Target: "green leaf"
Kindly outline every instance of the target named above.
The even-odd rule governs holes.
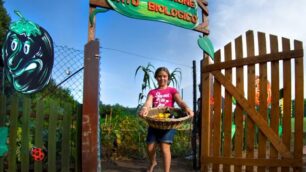
[[[203,36],[199,36],[198,43],[199,47],[206,53],[210,56],[213,61],[214,59],[214,48],[212,43],[210,39],[206,36],[202,37]]]

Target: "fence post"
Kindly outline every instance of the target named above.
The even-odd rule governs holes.
[[[28,98],[24,98],[26,97],[22,96],[23,105],[22,124],[22,131],[21,150],[21,170],[22,172],[26,172],[30,171],[30,160],[28,154],[29,156],[29,151],[30,133],[30,129],[29,125],[31,109],[30,108],[31,104],[31,100]]]
[[[93,172],[100,171],[99,152],[99,107],[99,46],[99,40],[89,41],[85,46],[84,69],[84,81],[83,104],[82,127],[82,171],[87,172]]]
[[[17,141],[17,129],[18,113],[19,109],[18,104],[18,97],[19,96],[15,95],[11,97],[12,104],[10,110],[10,119],[9,138],[9,145],[8,160],[8,171],[11,172],[17,171],[16,157]]]
[[[192,141],[193,159],[193,169],[197,169],[197,158],[196,154],[197,154],[196,148],[197,132],[198,125],[197,124],[198,113],[196,113],[197,109],[197,86],[196,69],[196,62],[197,61],[193,60],[193,66],[192,64],[193,74],[193,110],[195,114],[193,120],[193,126],[192,137]]]
[[[60,107],[58,103],[57,105],[55,101],[51,101],[50,106],[49,112],[48,131],[48,163],[48,172],[56,172],[58,169],[57,165],[56,148],[57,150],[56,140],[57,126],[59,113],[57,109],[56,111],[56,107]]]

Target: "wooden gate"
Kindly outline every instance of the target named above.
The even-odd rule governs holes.
[[[66,172],[73,171],[77,172],[81,171],[81,151],[80,147],[81,139],[81,106],[72,105],[70,102],[57,102],[52,99],[46,99],[36,102],[23,95],[13,95],[9,97],[0,94],[0,127],[7,127],[9,131],[8,136],[8,152],[3,155],[5,156],[0,156],[0,172],[27,172],[31,171],[40,172],[45,171],[52,172],[61,171]],[[45,158],[41,161],[34,161],[31,151],[31,149],[35,147],[45,150]]]
[[[209,62],[209,58],[205,58],[201,67],[202,99],[201,106],[201,171],[267,171],[302,171],[303,159],[303,117],[304,113],[303,66],[303,53],[302,42],[294,40],[292,48],[290,45],[290,40],[285,38],[280,39],[274,35],[266,36],[265,33],[258,32],[255,37],[253,31],[247,31],[245,36],[240,36],[234,40],[234,44],[230,43],[224,47],[223,53],[219,50],[215,52],[215,58],[213,64]],[[255,84],[257,75],[259,79],[259,85]],[[271,82],[271,90],[266,89]],[[256,97],[259,96],[258,103],[256,105]],[[266,98],[271,95],[271,99]],[[224,54],[224,58],[220,57]],[[284,108],[280,108],[282,104]]]

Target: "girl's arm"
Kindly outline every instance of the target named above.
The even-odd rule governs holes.
[[[152,106],[153,102],[153,97],[152,95],[148,95],[146,101],[139,112],[140,117],[141,116],[145,116],[147,115],[149,110]]]
[[[182,99],[179,93],[175,93],[177,94],[174,94],[174,99],[181,109],[182,108],[185,112],[186,110],[187,114],[191,116],[191,117],[194,116],[194,113],[187,105]]]

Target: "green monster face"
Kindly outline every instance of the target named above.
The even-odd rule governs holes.
[[[16,14],[21,17],[21,19],[11,24],[8,32],[7,32],[5,41],[2,48],[2,58],[4,65],[6,75],[8,79],[13,86],[16,91],[23,93],[33,93],[38,91],[48,84],[52,70],[54,59],[54,55],[53,42],[50,36],[46,30],[34,23],[23,18],[20,13],[15,11]]]

